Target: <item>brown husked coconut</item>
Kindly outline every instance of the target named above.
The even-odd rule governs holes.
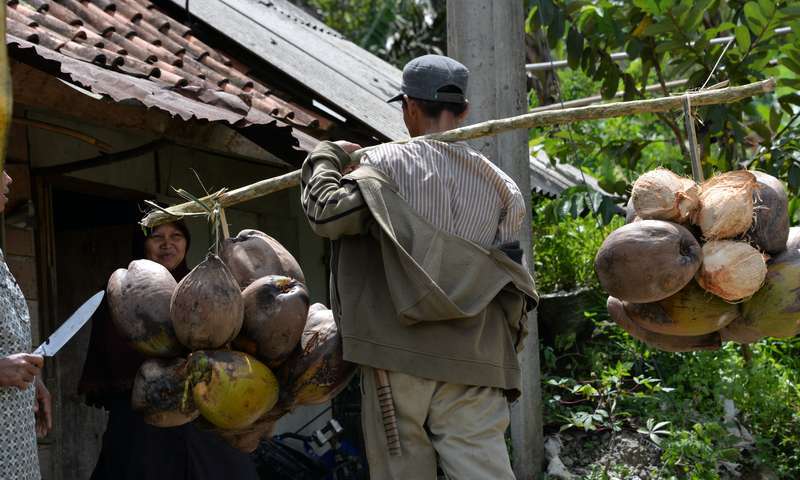
[[[764,336],[786,338],[794,336],[800,333],[800,251],[793,249],[787,251],[772,259],[768,263],[768,270],[764,286],[742,305],[743,325]]]
[[[694,215],[692,221],[701,228],[704,238],[710,240],[734,238],[748,231],[753,223],[753,194],[757,184],[756,178],[751,172],[744,170],[738,170],[718,175],[702,183],[700,197],[701,207]]]
[[[224,240],[221,257],[236,279],[242,290],[259,278],[270,275],[279,275],[289,277],[305,283],[304,275],[296,259],[277,240],[262,232],[250,229],[240,231],[237,236]]]
[[[703,247],[703,262],[695,277],[702,288],[728,301],[738,301],[749,297],[762,287],[767,271],[767,267],[763,254],[745,242],[726,240],[708,241]]]
[[[740,316],[739,305],[726,302],[702,289],[696,282],[692,281],[677,293],[668,298],[655,303],[641,304],[626,303],[625,308],[630,317],[646,329],[656,333],[681,336],[695,336],[708,334],[717,331],[731,323]]]
[[[635,321],[627,312],[626,307],[627,303],[610,296],[607,301],[607,308],[611,318],[634,338],[656,349],[669,352],[684,352],[706,350],[716,350],[722,345],[719,333],[715,332],[704,335],[694,336],[678,336],[655,333],[644,328]]]
[[[184,359],[176,358],[174,359],[150,359],[144,362],[140,367],[135,378],[132,391],[131,404],[133,410],[143,415],[145,423],[159,427],[171,427],[178,426],[191,422],[199,416],[199,411],[194,405],[190,395],[186,397],[186,363]]]
[[[635,303],[648,303],[662,300],[676,293],[692,280],[702,261],[702,248],[689,230],[678,224],[656,220],[643,220],[623,226],[611,233],[604,241],[595,258],[595,269],[602,287],[612,296]]]
[[[665,220],[680,223],[686,222],[700,207],[699,194],[699,187],[690,179],[679,176],[669,170],[661,168],[642,174],[634,183],[631,196],[631,201],[637,216],[643,219]]]
[[[752,226],[746,236],[754,246],[771,255],[777,255],[786,249],[789,232],[788,201],[787,194],[782,182],[776,178],[763,172],[753,171],[757,181],[757,187],[754,192],[754,207],[755,217]]]
[[[239,286],[231,273],[218,256],[209,254],[206,259],[193,269],[177,286],[171,300],[170,312],[174,328],[179,341],[191,350],[212,349],[221,348],[235,338],[242,326],[244,306]]]
[[[320,304],[316,304],[309,309],[309,314],[299,347],[279,370],[278,375],[283,386],[281,403],[292,405],[315,405],[325,403],[333,398],[346,387],[355,372],[355,365],[343,359],[342,339],[332,311]]]
[[[285,361],[300,341],[306,321],[310,302],[306,287],[298,281],[284,276],[271,275],[256,280],[242,292],[245,310],[243,327],[235,344],[252,345],[244,350],[249,352],[254,347],[255,354],[271,368],[275,368]]]
[[[110,277],[107,288],[107,298],[113,323],[120,334],[139,352],[152,357],[173,357],[179,355],[184,351],[177,339],[170,318],[170,300],[176,287],[176,282],[171,274],[164,266],[149,260],[137,260],[130,263],[127,269],[118,269]]]

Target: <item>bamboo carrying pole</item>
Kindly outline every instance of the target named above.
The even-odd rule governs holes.
[[[709,90],[668,97],[615,103],[551,111],[530,113],[514,117],[488,121],[444,132],[417,137],[414,139],[430,139],[448,142],[465,140],[494,135],[517,129],[528,129],[541,126],[572,123],[580,121],[593,120],[646,113],[664,112],[684,109],[684,98],[688,97],[693,107],[717,104],[731,103],[747,98],[775,91],[775,80],[771,78],[765,80],[741,86],[715,90]],[[296,186],[300,183],[300,171],[296,170],[287,174],[267,179],[233,190],[216,195],[205,197],[200,200],[208,203],[211,209],[217,201],[221,207],[227,207],[264,196]],[[188,202],[162,210],[151,211],[141,221],[142,226],[151,228],[188,214],[201,214],[206,210],[196,202]],[[354,153],[356,157],[368,150],[376,147],[366,147]],[[406,143],[412,139],[407,139],[391,143]]]

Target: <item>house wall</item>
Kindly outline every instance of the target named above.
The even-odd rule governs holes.
[[[236,188],[286,171],[176,146],[167,146],[158,151],[113,164],[69,174],[73,178],[159,197],[172,196],[171,187],[183,188],[195,194],[203,193],[192,168],[210,191],[225,187]],[[76,388],[85,358],[90,330],[85,328],[56,359],[48,377],[56,405],[56,428],[47,439],[40,442],[43,477],[47,479],[88,479],[96,459],[106,422],[106,412],[85,405]],[[312,300],[327,303],[326,245],[312,234],[301,213],[297,189],[291,189],[226,210],[232,236],[243,228],[257,228],[275,237],[297,258],[303,269]],[[67,136],[38,128],[17,126],[12,133],[10,152],[25,151],[24,158],[14,160],[28,163],[33,170],[94,157],[99,154],[96,147]],[[113,151],[126,150],[152,141],[150,137],[78,122],[49,112],[17,109],[15,115],[77,130],[110,144]],[[6,237],[11,269],[21,280],[29,275],[26,265],[36,265],[35,252],[29,247],[37,232],[6,227]],[[192,245],[188,257],[191,266],[200,262],[211,246],[211,237],[204,219],[190,219],[188,223],[192,236]],[[280,422],[276,433],[295,429],[313,417],[324,407],[300,409]],[[25,291],[33,312],[53,311],[48,305],[39,305],[35,279]],[[318,428],[330,417],[327,413],[309,428]],[[47,205],[36,205],[38,215]],[[51,329],[44,327],[43,334],[49,334]]]

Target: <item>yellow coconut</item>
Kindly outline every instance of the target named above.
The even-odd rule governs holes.
[[[734,238],[748,231],[753,223],[753,194],[757,184],[756,177],[750,172],[745,169],[721,174],[710,179],[701,185],[700,201],[701,206],[693,216],[692,221],[701,228],[703,236],[708,240]]]
[[[679,176],[669,170],[661,168],[642,174],[634,183],[631,196],[631,201],[637,216],[643,219],[665,220],[680,223],[687,221],[700,207],[698,186],[690,179]]]
[[[728,240],[709,241],[703,245],[703,262],[696,276],[698,283],[706,290],[728,301],[736,301],[750,297],[763,285],[767,270],[766,262],[763,255],[753,247],[746,243]]]
[[[626,304],[626,310],[631,317],[636,319],[644,328],[653,332],[670,335],[685,336],[703,335],[715,332],[731,323],[740,316],[739,305],[726,302],[702,289],[696,282],[692,281],[678,293],[658,302],[646,304]]]
[[[681,336],[662,334],[650,331],[643,327],[633,316],[629,315],[627,307],[628,303],[610,296],[607,301],[607,307],[610,317],[622,328],[634,338],[652,347],[663,351],[674,352],[683,352],[718,349],[721,344],[720,335],[716,332],[704,335],[694,336]]]
[[[191,354],[188,361],[189,377],[193,401],[204,418],[217,427],[227,429],[242,429],[251,425],[269,411],[278,401],[279,389],[277,379],[268,367],[253,357],[241,352],[225,350],[198,351]]]

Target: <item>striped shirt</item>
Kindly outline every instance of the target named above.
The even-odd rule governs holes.
[[[490,247],[517,240],[525,215],[525,205],[523,197],[512,179],[480,153],[464,143],[448,143],[426,140],[417,140],[402,145],[388,144],[369,150],[361,160],[361,165],[368,165],[382,172],[398,184],[400,194],[417,213],[438,228],[486,247]]]

